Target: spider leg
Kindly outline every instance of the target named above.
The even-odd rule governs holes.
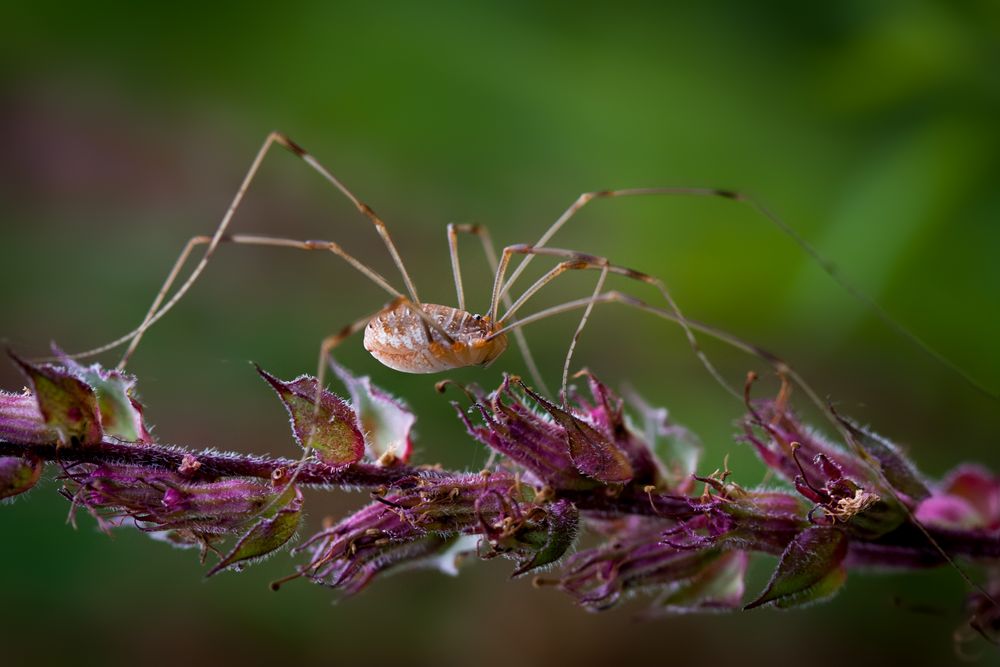
[[[414,302],[419,303],[417,293],[385,224],[368,205],[361,201],[307,151],[283,134],[272,131],[258,151],[227,210],[212,236],[198,236],[191,239],[178,257],[143,321],[138,328],[121,337],[102,346],[73,355],[78,358],[92,356],[130,342],[130,346],[119,365],[123,367],[146,330],[176,305],[201,275],[218,246],[225,238],[227,229],[270,148],[276,144],[286,149],[301,159],[349,199],[359,211],[373,223],[401,274],[410,296]],[[204,253],[195,267],[173,295],[162,304],[194,248],[200,245],[208,245]],[[359,263],[351,262],[358,268]]]
[[[554,221],[533,246],[537,248],[544,247],[555,234],[585,206],[596,199],[644,196],[675,196],[726,199],[742,204],[767,221],[790,240],[841,288],[897,335],[908,340],[926,355],[949,369],[977,391],[1000,403],[1000,394],[981,383],[907,327],[893,317],[868,294],[854,285],[842,275],[833,262],[822,254],[793,228],[767,206],[747,193],[725,189],[702,187],[653,187],[584,192]],[[506,282],[495,287],[494,308],[499,296],[507,293],[533,257],[527,255],[513,271]]]
[[[485,225],[474,223],[448,223],[447,232],[451,261],[456,287],[459,309],[466,310],[460,263],[458,251],[458,233],[474,234],[480,241],[491,271],[495,276],[498,266],[498,261],[490,233]],[[515,339],[529,372],[537,386],[548,395],[550,392],[540,372],[528,345],[524,332],[517,328],[513,333]],[[506,307],[510,307],[512,301],[509,295],[504,295],[503,300]]]
[[[226,243],[289,248],[310,251],[327,251],[342,258],[374,283],[393,296],[402,296],[383,276],[345,251],[336,242],[321,240],[300,240],[254,235],[224,235],[218,238],[218,244]],[[136,332],[118,365],[119,369],[123,368],[139,344],[143,331],[147,329],[164,315],[167,307],[159,308],[166,294],[195,247],[212,243],[212,237],[204,236],[195,236],[190,239],[176,261],[162,289],[148,311],[142,325]],[[126,337],[99,348],[70,356],[77,358],[90,356],[112,348],[118,343],[123,343],[129,339]]]
[[[522,244],[509,246],[504,249],[494,285],[495,289],[502,282],[504,267],[508,266],[511,257],[516,254],[531,256],[540,255],[564,258],[562,262],[542,276],[523,293],[497,320],[497,325],[503,325],[528,299],[561,274],[571,270],[600,269],[601,273],[592,298],[596,299],[601,292],[607,273],[614,273],[655,287],[667,303],[681,326],[694,353],[709,373],[722,387],[736,398],[741,399],[743,395],[724,379],[701,348],[694,333],[663,281],[648,274],[611,263],[607,258],[577,252],[570,250],[546,247],[542,248]],[[587,306],[568,349],[563,369],[562,392],[565,398],[568,371],[576,344],[589,317],[592,306]]]
[[[351,201],[358,210],[372,222],[401,274],[411,300],[416,303],[420,303],[415,286],[408,273],[388,230],[387,226],[368,204],[360,200],[348,189],[325,167],[309,153],[282,133],[272,132],[269,138],[287,149],[300,158]]]
[[[615,303],[628,306],[678,324],[686,324],[689,328],[759,359],[773,369],[777,374],[788,378],[801,388],[807,397],[839,428],[839,422],[826,403],[787,362],[777,355],[769,351],[726,331],[700,321],[679,316],[671,310],[652,305],[636,297],[617,290],[608,290],[596,295],[572,300],[543,309],[499,328],[492,336],[504,335],[516,329],[550,317],[599,304]],[[610,273],[615,273],[614,269],[609,269]]]

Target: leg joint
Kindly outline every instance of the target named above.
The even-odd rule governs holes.
[[[723,198],[731,199],[737,201],[743,201],[747,198],[741,193],[737,191],[725,189],[714,189],[713,192],[716,195]]]
[[[449,223],[448,226],[449,233],[466,233],[476,235],[482,235],[484,230],[482,225],[477,223]]]
[[[530,254],[535,250],[535,246],[528,244],[515,244],[504,247],[503,255],[522,254]]]
[[[286,135],[280,132],[274,131],[268,136],[271,140],[280,145],[299,157],[304,157],[307,155],[307,151],[299,145],[293,141]]]
[[[302,247],[307,250],[325,250],[340,254],[341,252],[341,247],[335,242],[324,240],[307,240],[303,242]]]
[[[662,286],[662,281],[647,274],[633,269],[623,267],[622,271],[626,277],[657,286]]]
[[[603,296],[609,301],[618,301],[629,305],[642,307],[646,304],[639,299],[630,295],[617,290],[612,290],[604,293]]]
[[[595,266],[604,267],[609,265],[610,263],[608,259],[604,257],[600,257],[584,253],[574,253],[573,256],[574,261],[584,263]]]
[[[386,227],[384,223],[370,206],[364,202],[358,201],[357,203],[357,207],[360,212],[371,219],[376,226],[382,231]]]

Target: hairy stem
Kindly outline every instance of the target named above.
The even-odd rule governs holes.
[[[21,444],[0,440],[0,455],[27,456],[47,461],[67,463],[110,463],[139,465],[167,470],[177,470],[187,457],[194,457],[200,465],[190,475],[192,480],[212,480],[227,477],[243,477],[270,479],[278,472],[290,470],[298,464],[297,460],[244,454],[224,453],[212,450],[192,451],[181,447],[155,444],[137,444],[105,439],[101,442],[83,447],[58,447],[55,443],[37,444]],[[433,476],[439,473],[432,469],[400,465],[388,467],[362,463],[356,463],[349,466],[335,467],[312,461],[303,465],[296,480],[301,484],[311,486],[360,487],[373,488],[384,486],[401,487],[413,482],[418,476]]]
[[[212,450],[193,451],[181,447],[155,444],[134,444],[106,438],[98,443],[86,446],[59,447],[54,443],[19,443],[0,440],[0,456],[20,456],[65,464],[80,463],[107,463],[137,465],[175,472],[186,462],[192,479],[213,480],[230,477],[269,479],[296,466],[298,461],[292,459],[220,452]],[[347,466],[335,467],[312,461],[303,465],[297,477],[299,484],[316,487],[383,488],[403,489],[414,486],[422,479],[445,477],[447,473],[436,468],[401,465],[383,466],[358,462]],[[649,492],[627,486],[616,493],[563,490],[557,495],[572,502],[582,511],[601,516],[644,515],[681,520],[689,518],[701,511],[686,498],[665,493]],[[941,564],[941,556],[927,544],[926,538],[911,526],[904,527],[874,541],[852,540],[849,564],[858,567],[887,566],[909,568],[933,567]],[[951,554],[976,559],[1000,559],[1000,537],[987,532],[975,533],[930,529],[935,539]],[[786,525],[769,526],[767,532],[772,536],[794,536],[801,528],[797,520],[789,518]],[[757,550],[773,552],[776,546],[779,552],[785,539],[780,539],[770,548],[761,545]],[[192,457],[198,465],[191,468]]]

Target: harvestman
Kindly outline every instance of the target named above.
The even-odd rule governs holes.
[[[113,342],[72,356],[77,358],[94,355],[130,343],[117,367],[123,369],[145,332],[180,300],[198,278],[221,242],[327,251],[336,254],[393,297],[387,305],[322,340],[317,371],[317,393],[322,391],[327,357],[334,348],[350,336],[364,328],[364,346],[378,361],[395,370],[412,373],[432,373],[473,365],[488,365],[507,348],[507,334],[513,332],[536,384],[548,393],[523,337],[522,326],[551,316],[581,308],[585,309],[568,348],[562,375],[561,395],[565,404],[567,376],[574,348],[595,304],[618,302],[680,324],[695,354],[716,380],[737,397],[743,397],[724,380],[697,345],[696,330],[753,355],[770,365],[780,376],[796,383],[865,461],[869,459],[849,429],[844,426],[824,400],[787,364],[776,356],[726,332],[685,318],[661,279],[612,263],[606,258],[545,246],[567,221],[594,199],[631,196],[682,195],[731,199],[748,205],[788,236],[836,282],[878,316],[888,326],[965,379],[973,387],[997,401],[998,397],[893,319],[868,296],[852,287],[815,249],[765,207],[739,192],[706,188],[646,188],[590,192],[580,195],[533,245],[518,244],[505,247],[498,262],[487,228],[476,224],[448,224],[447,233],[458,304],[456,308],[422,302],[384,222],[309,153],[282,133],[272,132],[262,145],[213,236],[193,236],[180,254],[139,327]],[[381,275],[331,241],[308,241],[253,235],[226,235],[226,230],[267,153],[276,143],[300,158],[351,201],[357,209],[374,224],[403,279],[408,295],[399,292]],[[485,315],[475,315],[466,310],[457,245],[458,233],[477,235],[495,275],[489,309]],[[591,296],[552,306],[516,321],[514,316],[527,300],[558,276],[570,270],[597,270],[601,273]],[[605,280],[610,273],[652,285],[658,290],[670,308],[660,308],[615,290],[603,291]],[[538,255],[560,258],[560,263],[540,277],[514,301],[508,293],[530,261]],[[992,596],[966,574],[907,508],[909,517],[939,554],[957,570],[964,580],[996,604]],[[193,250],[207,244],[203,257],[170,299],[163,303]],[[307,443],[304,455],[288,480],[293,482],[303,464],[311,455],[312,449]],[[522,262],[507,276],[513,255],[524,255]],[[874,464],[873,471],[885,480],[880,468]],[[507,309],[500,315],[501,301]]]
[[[262,145],[213,236],[196,235],[187,242],[138,328],[110,343],[72,356],[91,356],[129,343],[117,367],[123,369],[147,330],[177,304],[200,276],[221,242],[333,252],[392,296],[392,300],[378,311],[360,318],[322,341],[317,371],[318,387],[322,387],[328,354],[344,340],[364,328],[364,346],[381,364],[407,373],[434,373],[472,365],[488,365],[507,349],[507,334],[513,333],[536,384],[548,393],[522,333],[522,326],[551,316],[581,308],[584,312],[568,348],[563,367],[561,393],[565,402],[567,378],[574,349],[595,304],[618,302],[678,323],[683,329],[694,352],[713,377],[732,394],[743,397],[722,378],[700,348],[695,337],[696,330],[752,354],[796,382],[818,406],[830,415],[824,401],[786,364],[772,354],[726,332],[685,318],[661,279],[613,263],[607,258],[546,246],[552,236],[589,202],[599,198],[663,195],[682,195],[731,199],[748,205],[788,236],[830,276],[889,325],[985,393],[989,392],[885,313],[874,301],[845,282],[834,267],[774,214],[754,200],[738,192],[717,189],[676,187],[626,189],[584,193],[578,197],[533,245],[518,244],[505,247],[498,261],[487,227],[477,224],[448,224],[447,237],[457,297],[457,308],[422,302],[386,226],[372,208],[358,198],[309,153],[282,133],[272,132]],[[350,200],[359,211],[373,223],[403,279],[407,294],[401,293],[380,274],[345,251],[337,242],[225,233],[267,153],[276,144],[296,155]],[[458,234],[477,235],[494,275],[490,306],[485,315],[472,314],[466,308],[458,250]],[[518,320],[514,316],[533,295],[560,275],[571,270],[598,270],[599,276],[592,296],[555,305]],[[670,308],[659,308],[616,290],[603,291],[607,274],[617,274],[655,287]],[[534,256],[556,257],[562,261],[531,284],[516,300],[511,298],[510,289]],[[195,247],[208,245],[200,261],[168,301],[164,302]],[[522,261],[507,275],[513,256],[522,255]],[[501,315],[500,302],[507,308]]]
[[[685,320],[662,281],[643,273],[613,264],[606,258],[545,246],[550,237],[593,198],[661,194],[688,194],[740,196],[719,191],[686,189],[640,189],[586,193],[580,196],[533,246],[521,244],[505,247],[499,262],[487,227],[477,224],[448,224],[447,235],[458,303],[457,308],[422,302],[383,220],[316,159],[282,133],[271,133],[257,154],[213,236],[193,236],[178,257],[139,327],[126,335],[99,347],[72,356],[77,358],[96,355],[129,342],[117,368],[124,368],[146,331],[178,303],[196,281],[221,243],[283,247],[310,251],[323,250],[336,254],[394,298],[384,307],[356,321],[321,342],[317,376],[322,386],[327,355],[348,337],[365,328],[364,346],[378,361],[395,370],[412,373],[432,373],[473,365],[488,365],[507,349],[507,334],[513,332],[535,382],[545,387],[520,328],[539,319],[581,307],[586,309],[568,350],[563,371],[563,394],[575,344],[595,303],[615,301],[654,311],[659,310],[616,291],[601,292],[607,274],[615,273],[656,286],[673,310],[662,314],[681,323],[698,356],[717,379],[721,378],[698,347],[691,328],[709,329]],[[357,209],[373,223],[403,279],[407,292],[406,296],[373,269],[349,254],[337,242],[225,233],[269,149],[277,143],[299,157],[352,202]],[[458,235],[462,233],[478,236],[495,278],[489,309],[485,315],[475,315],[466,310],[458,247]],[[598,269],[601,274],[592,297],[555,306],[518,321],[513,317],[529,298],[566,270]],[[509,296],[510,288],[535,254],[562,258],[561,262],[542,276],[515,301]],[[200,245],[208,245],[198,264],[169,300],[165,300],[193,251]],[[506,278],[512,256],[525,255],[524,261]],[[501,316],[500,302],[507,308]]]

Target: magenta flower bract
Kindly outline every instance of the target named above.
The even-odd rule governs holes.
[[[400,400],[338,366],[334,368],[352,396],[348,402],[304,376],[287,382],[260,371],[288,409],[295,441],[318,456],[306,462],[163,446],[149,435],[131,376],[69,361],[39,366],[14,358],[31,385],[23,394],[0,393],[0,499],[22,494],[35,486],[44,465],[58,465],[63,494],[106,530],[134,528],[181,547],[195,547],[215,561],[208,573],[240,569],[289,545],[304,526],[303,487],[368,489],[371,502],[344,519],[330,520],[291,551],[302,561],[286,579],[305,579],[352,595],[387,573],[428,566],[454,575],[460,562],[499,556],[514,561],[513,577],[544,571],[535,581],[563,590],[587,610],[605,610],[636,594],[652,597],[651,615],[730,610],[762,606],[793,607],[830,597],[856,567],[909,568],[936,566],[959,557],[992,573],[1000,572],[1000,478],[979,467],[963,464],[939,483],[928,482],[893,444],[843,418],[833,424],[846,441],[838,445],[800,423],[789,407],[786,391],[773,400],[748,401],[742,435],[784,486],[745,488],[728,469],[697,475],[699,446],[692,436],[636,397],[626,403],[590,373],[581,374],[587,391],[571,390],[563,404],[553,402],[511,376],[491,393],[465,389],[472,405],[453,404],[471,436],[496,453],[489,469],[469,473],[409,464],[414,416]],[[992,638],[1000,627],[1000,615],[991,593],[1000,583],[992,579],[969,598],[970,627]],[[779,557],[766,589],[745,601],[747,563],[755,552]],[[589,534],[586,547],[573,552],[583,533]]]

